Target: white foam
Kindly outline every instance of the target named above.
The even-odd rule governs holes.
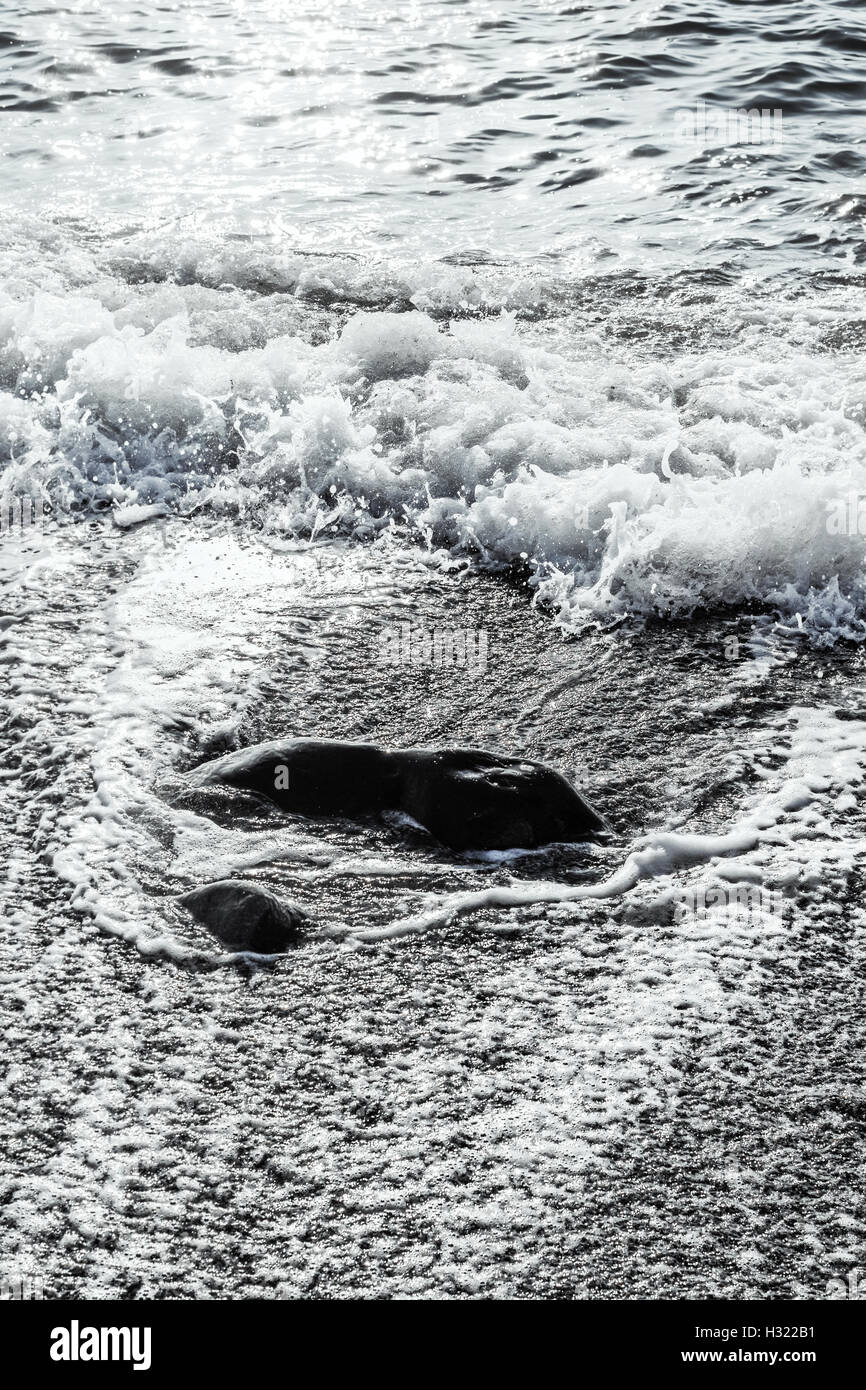
[[[865,375],[857,357],[808,353],[787,341],[785,313],[777,309],[777,336],[764,323],[755,328],[754,353],[685,352],[665,366],[633,360],[598,337],[557,328],[546,334],[518,325],[512,314],[446,326],[423,313],[355,312],[338,336],[312,347],[268,304],[201,286],[130,286],[92,267],[93,283],[58,292],[57,273],[43,272],[48,286],[0,302],[0,367],[8,388],[0,397],[0,463],[6,488],[38,487],[59,508],[112,504],[122,525],[169,507],[246,514],[273,532],[303,534],[328,528],[369,538],[396,521],[407,521],[436,545],[493,566],[526,563],[538,598],[552,605],[567,629],[625,617],[684,616],[701,606],[760,604],[818,644],[866,636],[865,540],[857,525],[830,526],[827,519],[842,500],[866,494],[866,440],[860,407]]]
[[[117,661],[105,676],[78,750],[89,760],[94,791],[60,821],[65,838],[53,857],[54,872],[72,886],[72,906],[90,915],[102,929],[132,941],[145,953],[222,958],[221,953],[197,951],[166,929],[163,899],[149,902],[139,875],[150,858],[164,858],[163,840],[178,841],[178,874],[201,872],[203,859],[224,860],[228,868],[260,861],[268,851],[263,841],[246,842],[245,853],[237,839],[190,813],[171,811],[153,785],[158,777],[172,773],[181,746],[176,736],[191,728],[231,730],[257,695],[257,677],[265,665],[267,630],[263,619],[278,608],[286,579],[286,567],[263,551],[246,548],[231,534],[194,535],[175,547],[163,548],[151,533],[136,532],[140,564],[134,580],[119,593],[108,614]],[[296,846],[285,853],[304,858],[325,857],[321,846]]]

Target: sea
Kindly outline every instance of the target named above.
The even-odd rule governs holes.
[[[863,1210],[866,688],[866,17],[860,2],[429,0],[384,6],[304,0],[5,0],[0,9],[0,933],[0,1277],[39,1281],[47,1297],[195,1299],[788,1299],[837,1297],[866,1262]],[[186,773],[212,756],[262,740],[296,736],[364,740],[392,747],[479,747],[560,769],[611,825],[603,843],[456,855],[401,817],[319,822],[192,787]],[[177,902],[183,892],[221,878],[248,878],[306,910],[312,926],[281,958],[229,954]]]

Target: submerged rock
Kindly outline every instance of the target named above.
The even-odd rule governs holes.
[[[190,774],[191,784],[198,789],[226,785],[266,796],[286,811],[309,816],[354,816],[401,810],[421,824],[442,843],[456,850],[498,850],[535,847],[555,841],[574,842],[596,837],[607,829],[604,821],[561,774],[542,763],[470,749],[422,749],[390,750],[363,743],[301,738],[255,745],[207,763]]]
[[[282,952],[297,941],[306,920],[305,914],[295,906],[281,903],[272,893],[254,883],[238,880],[221,880],[183,894],[178,900],[189,912],[231,950],[270,954]]]
[[[596,837],[607,829],[604,821],[561,773],[541,763],[474,750],[420,750],[396,756],[403,758],[399,808],[414,818],[444,844],[455,850],[498,850],[535,848],[553,842],[579,842]]]

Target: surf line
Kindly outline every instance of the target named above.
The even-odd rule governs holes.
[[[423,932],[433,927],[447,925],[457,918],[485,907],[510,907],[549,902],[555,903],[620,896],[629,891],[640,881],[713,858],[743,853],[755,848],[767,838],[767,830],[746,823],[722,836],[687,835],[671,832],[655,834],[647,846],[630,854],[618,870],[602,883],[587,887],[568,887],[554,883],[529,883],[518,886],[502,886],[471,892],[450,894],[430,910],[413,917],[401,919],[386,927],[351,933],[358,940],[373,941]]]

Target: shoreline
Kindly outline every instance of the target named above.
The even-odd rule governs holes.
[[[695,878],[652,880],[622,899],[533,902],[533,881],[599,872],[646,823],[660,777],[693,831],[719,829],[754,790],[809,779],[816,752],[838,776],[861,745],[859,722],[825,717],[825,744],[784,716],[847,668],[847,696],[862,653],[812,653],[738,687],[719,650],[726,624],[569,644],[577,665],[543,667],[555,629],[499,580],[443,577],[404,554],[394,569],[370,552],[336,545],[318,568],[293,553],[306,578],[276,590],[257,545],[186,534],[171,570],[147,561],[159,538],[103,531],[87,565],[70,555],[34,575],[18,636],[20,700],[29,701],[49,651],[77,694],[51,703],[67,724],[22,735],[22,754],[48,744],[59,752],[50,784],[19,834],[54,805],[84,855],[116,912],[148,904],[165,932],[165,883],[178,891],[233,869],[354,929],[310,940],[268,972],[190,971],[98,930],[89,912],[70,913],[45,862],[22,841],[15,860],[33,910],[5,915],[0,940],[4,997],[21,1001],[23,1027],[13,1028],[15,1119],[2,1136],[7,1165],[28,1145],[12,1201],[9,1258],[44,1271],[46,1296],[116,1298],[133,1282],[143,1298],[570,1297],[821,1297],[821,1274],[841,1253],[833,1216],[859,1181],[856,1111],[840,1109],[842,1088],[860,1085],[863,1052],[842,1043],[862,1016],[863,952],[851,821],[820,788],[779,823],[798,832],[764,845],[765,865],[807,871],[792,915],[730,910],[676,918],[664,898]],[[193,816],[173,799],[177,769],[202,758],[189,743],[200,689],[188,667],[234,675],[200,731],[253,742],[302,719],[305,732],[369,733],[495,741],[494,721],[550,760],[596,743],[594,771],[616,767],[606,792],[632,831],[599,857],[545,855],[487,866],[450,857],[399,827]],[[372,620],[409,601],[429,620],[483,624],[491,635],[492,689],[442,688],[442,670],[400,668],[392,682],[351,655],[371,646]],[[491,904],[468,918],[400,941],[362,942],[358,929],[481,877],[492,887],[518,881],[530,900],[504,914]],[[732,724],[752,766],[751,782],[732,767],[731,711],[713,714],[723,671],[741,703]],[[75,818],[88,803],[87,767],[103,789],[102,819]],[[223,546],[223,569],[205,571],[206,547]],[[624,1253],[622,1211],[641,1265]]]

